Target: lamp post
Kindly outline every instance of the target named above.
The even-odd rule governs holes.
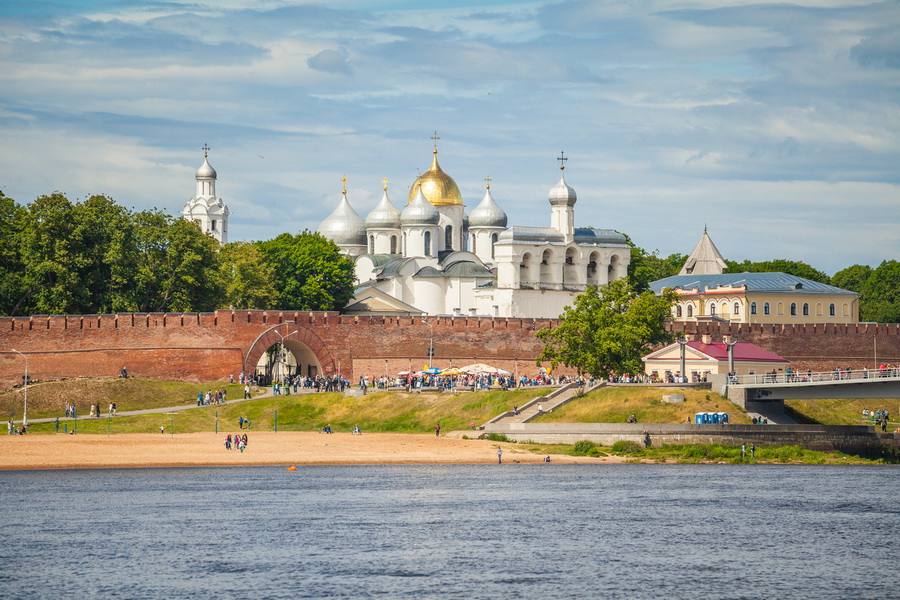
[[[681,377],[685,377],[686,382],[685,372],[686,354],[685,348],[688,340],[684,338],[680,338],[676,340],[680,347],[680,373]]]
[[[434,357],[433,334],[433,324],[428,321],[426,317],[422,317],[421,322],[430,327],[430,332],[428,352],[429,366],[433,366],[432,364]]]
[[[284,365],[286,362],[286,358],[284,342],[285,338],[298,332],[298,329],[285,335],[280,334],[277,329],[273,329],[273,332],[279,336],[281,340],[281,354],[279,363],[281,367],[280,371],[283,378]]]
[[[24,390],[24,397],[23,420],[23,427],[27,427],[27,396],[29,379],[28,370],[28,359],[27,355],[15,349],[10,350],[22,356],[25,360]]]

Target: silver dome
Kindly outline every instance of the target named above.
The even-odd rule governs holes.
[[[406,206],[401,214],[401,224],[404,226],[417,225],[438,225],[440,218],[440,213],[425,197],[420,189],[411,203]]]
[[[217,178],[217,174],[216,172],[209,163],[207,158],[204,156],[204,163],[200,166],[196,172],[196,178]]]
[[[573,207],[577,200],[577,196],[575,190],[567,184],[563,175],[558,183],[549,191],[548,198],[551,205],[556,206],[561,206],[565,205]]]
[[[382,198],[378,204],[368,215],[365,220],[366,227],[384,229],[399,229],[401,222],[401,214],[395,207],[388,196],[386,189]]]
[[[488,187],[480,204],[472,210],[469,216],[469,227],[506,227],[508,220],[506,213],[496,204]]]
[[[367,245],[366,234],[366,223],[352,207],[347,199],[346,194],[342,194],[342,198],[337,208],[319,225],[319,233],[335,242],[338,246],[347,245],[356,245],[363,246]]]

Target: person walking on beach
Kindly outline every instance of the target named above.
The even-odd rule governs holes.
[[[498,464],[502,464],[502,447],[498,447],[497,451],[498,463]]]

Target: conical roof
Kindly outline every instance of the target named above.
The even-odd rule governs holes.
[[[338,245],[366,245],[366,223],[352,207],[347,199],[346,190],[344,190],[339,205],[319,226],[319,233],[333,241]]]
[[[365,222],[368,227],[384,229],[398,229],[401,224],[401,214],[392,203],[385,188],[382,198],[373,210],[366,217]]]
[[[195,177],[198,178],[217,178],[217,174],[210,164],[207,157],[204,155],[204,163],[197,169]]]
[[[490,187],[488,184],[483,198],[480,204],[472,210],[469,216],[469,227],[506,227],[508,220],[506,213],[495,202],[490,192]]]
[[[705,226],[703,234],[680,271],[678,275],[715,275],[722,274],[727,266],[724,259],[709,236]]]

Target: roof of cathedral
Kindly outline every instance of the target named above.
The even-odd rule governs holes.
[[[704,231],[699,241],[687,259],[678,275],[700,275],[721,274],[727,267],[724,259],[709,236],[705,226]]]
[[[433,153],[433,159],[431,167],[417,178],[410,190],[408,198],[408,205],[413,202],[417,194],[420,190],[428,202],[434,205],[464,205],[457,183],[439,167],[437,156],[438,152],[435,146]]]
[[[506,227],[508,220],[506,213],[495,202],[490,192],[490,185],[487,185],[485,194],[480,204],[471,211],[469,215],[469,227]]]
[[[552,228],[548,228],[517,226],[512,226],[498,236],[498,242],[556,242],[561,243],[565,242],[565,237],[558,231]]]
[[[380,201],[372,211],[366,217],[365,222],[368,227],[390,229],[399,229],[401,222],[401,214],[392,203],[388,195],[386,185]]]
[[[338,245],[352,245],[363,246],[367,245],[366,234],[366,223],[352,207],[347,199],[346,186],[342,192],[341,201],[337,207],[320,225],[318,229],[319,233],[333,241]]]
[[[649,288],[657,294],[666,288],[687,290],[698,289],[701,293],[725,287],[738,288],[746,287],[747,291],[762,292],[792,292],[842,294],[857,294],[850,291],[781,272],[753,273],[745,273],[698,275],[680,275],[672,276],[649,283]]]
[[[576,228],[574,234],[574,239],[577,244],[594,244],[606,246],[623,247],[629,247],[623,234],[611,229],[598,229]]]
[[[412,201],[405,207],[401,214],[401,225],[437,225],[440,219],[440,214],[433,204],[428,202],[421,189],[419,189]]]
[[[566,183],[563,172],[560,179],[555,186],[551,188],[548,195],[548,199],[551,205],[556,206],[561,205],[574,206],[577,201],[577,196],[575,190]],[[561,169],[564,170],[564,165]]]

